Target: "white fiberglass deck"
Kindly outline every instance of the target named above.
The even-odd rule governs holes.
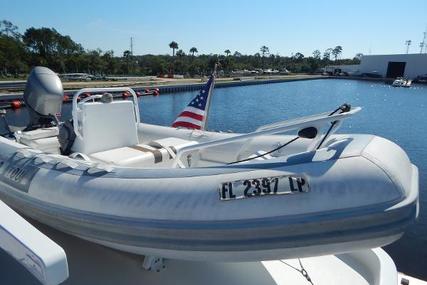
[[[70,277],[62,284],[66,285],[75,284],[101,284],[105,285],[122,284],[178,285],[183,284],[189,285],[196,284],[219,285],[223,284],[232,285],[280,285],[291,284],[295,285],[310,284],[300,273],[279,261],[254,262],[246,263],[206,263],[182,261],[166,260],[166,268],[160,272],[153,272],[142,269],[142,257],[113,250],[67,235],[35,222],[33,224],[64,248],[69,260]],[[330,285],[339,284],[400,284],[401,277],[409,279],[411,285],[426,285],[426,282],[399,274],[398,279],[395,272],[389,272],[395,267],[391,260],[382,250],[376,249],[376,253],[384,257],[389,268],[382,268],[382,275],[385,276],[384,283],[374,283],[372,274],[366,274],[366,270],[379,270],[375,266],[367,268],[367,264],[363,265],[342,256],[341,259],[334,256],[315,257],[302,259],[302,263],[315,285],[324,284]],[[39,284],[36,280],[22,279],[22,276],[17,276],[17,284]],[[287,260],[289,265],[299,268],[298,260]],[[9,266],[2,267],[2,274],[7,274]],[[361,277],[360,272],[365,272],[366,278]],[[351,264],[352,268],[347,265]]]
[[[105,285],[122,284],[178,285],[183,284],[190,285],[197,284],[218,285],[222,284],[233,285],[260,285],[310,284],[300,273],[279,261],[254,262],[242,263],[215,263],[169,260],[165,261],[166,268],[159,272],[146,271],[142,267],[142,257],[113,250],[62,233],[40,224],[34,223],[39,229],[63,247],[68,256],[70,276],[63,284],[101,284]],[[302,263],[312,280],[314,284],[347,284],[351,285],[362,284],[397,284],[397,273],[393,262],[381,249],[376,249],[374,254],[369,250],[363,251],[359,254],[350,258],[346,255],[315,257],[302,259]],[[298,259],[285,261],[299,269]],[[381,268],[375,260],[375,256],[382,257]],[[382,283],[374,280],[379,273],[383,279]],[[366,261],[366,254],[374,258],[368,258],[372,263]],[[363,264],[359,262],[359,257],[365,260]],[[21,284],[37,284],[33,282],[25,283]]]

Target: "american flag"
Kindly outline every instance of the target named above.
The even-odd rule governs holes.
[[[212,92],[214,84],[214,75],[211,75],[208,81],[202,88],[199,93],[187,106],[172,124],[172,127],[182,127],[190,129],[204,129],[206,121],[209,106],[209,98]]]

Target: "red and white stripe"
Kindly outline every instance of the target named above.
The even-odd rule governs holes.
[[[174,128],[180,127],[192,129],[202,129],[203,125],[204,125],[205,115],[205,111],[189,106],[187,106],[177,118],[172,125],[172,127],[176,127]]]

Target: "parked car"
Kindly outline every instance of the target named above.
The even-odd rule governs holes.
[[[92,80],[91,75],[90,75],[86,73],[64,73],[66,74],[61,74],[59,75],[62,80],[67,81],[90,81]]]
[[[286,68],[282,68],[284,69],[280,70],[280,74],[282,75],[286,75],[290,74],[290,70],[289,72]]]
[[[418,75],[414,80],[414,82],[427,83],[427,74],[423,74],[425,75]]]

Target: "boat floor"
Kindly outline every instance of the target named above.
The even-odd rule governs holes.
[[[235,285],[260,285],[310,284],[302,274],[290,266],[300,269],[298,259],[286,260],[287,265],[278,260],[272,261],[240,263],[219,263],[197,262],[170,260],[165,261],[166,268],[159,272],[147,271],[142,268],[143,257],[106,248],[63,233],[31,220],[35,226],[62,246],[67,254],[69,265],[70,277],[62,284],[148,284],[152,285],[185,284],[199,284],[216,285],[220,284]],[[331,255],[327,256],[315,257],[301,259],[302,263],[312,280],[314,284],[347,284],[351,285],[362,284],[371,284],[359,272],[363,271],[355,264],[345,258]],[[5,262],[5,257],[0,254],[0,260],[3,260],[2,280],[14,284],[40,284],[32,276],[23,269],[12,267],[19,267],[19,265],[9,261]],[[418,284],[423,285],[427,283],[404,276],[406,279],[411,279],[410,284]]]

